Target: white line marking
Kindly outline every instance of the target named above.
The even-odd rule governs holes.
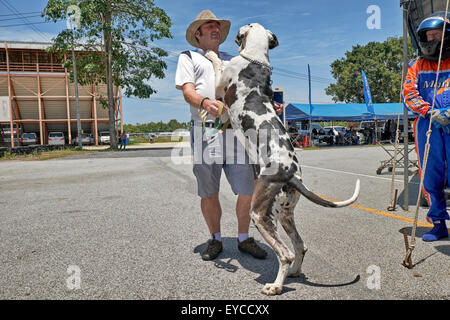
[[[305,165],[301,165],[301,167],[302,167],[327,171],[338,173],[342,173],[352,175],[369,178],[386,180],[388,181],[392,181],[392,178],[388,178],[375,176],[368,175],[357,173],[349,172],[338,170],[324,168],[316,167]],[[399,180],[395,179],[394,181],[399,183],[403,183],[403,180]],[[416,184],[418,185],[420,183],[410,181],[409,184]]]

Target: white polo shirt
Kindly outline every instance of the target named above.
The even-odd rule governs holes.
[[[181,90],[183,85],[187,83],[194,83],[196,92],[203,97],[207,97],[213,100],[215,99],[215,75],[212,63],[208,59],[204,57],[204,52],[201,48],[194,51],[185,51],[180,54],[177,67],[175,79],[176,88]],[[201,118],[197,107],[190,105],[191,117],[192,120],[200,122]],[[223,52],[219,52],[219,57],[222,61],[222,67],[223,69],[226,65],[233,57]],[[206,121],[213,121],[216,119],[209,114]]]

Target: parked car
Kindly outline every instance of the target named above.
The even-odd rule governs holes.
[[[65,137],[63,132],[50,132],[48,136],[48,144],[51,145],[64,145],[65,143]]]
[[[33,145],[38,144],[38,139],[36,133],[23,133],[21,139],[21,144],[25,146],[26,145]]]
[[[317,140],[319,143],[324,141],[325,133],[325,132],[321,125],[317,123],[311,123],[311,129],[313,130],[306,129],[308,130],[301,129],[300,125],[298,123],[297,126],[299,128],[298,132],[302,135],[309,135],[311,131],[311,138]]]
[[[11,144],[11,130],[9,125],[2,125],[2,129],[0,133],[2,134],[2,140],[3,140],[2,144],[5,146],[9,147]],[[13,126],[14,143],[16,147],[19,146],[19,138],[22,134],[22,130],[19,126],[19,128]],[[17,135],[17,131],[18,133],[20,135]]]
[[[93,136],[90,134],[82,134],[81,137],[81,141],[82,145],[88,145],[93,144]],[[78,145],[78,135],[73,141],[74,146],[75,145]]]
[[[100,132],[100,144],[110,144],[110,135],[109,131],[104,131]]]

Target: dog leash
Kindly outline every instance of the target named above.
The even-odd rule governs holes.
[[[221,122],[220,118],[223,112],[224,103],[220,101],[218,101],[219,105],[218,111],[218,115],[215,119],[214,125],[213,127],[214,131],[210,134],[214,134],[218,132],[221,133],[225,130],[227,129],[230,124],[230,119],[229,119],[224,123]],[[202,126],[203,132],[206,132],[206,125],[205,125],[208,114],[209,113],[205,110],[200,110],[199,108],[199,114],[202,121]]]

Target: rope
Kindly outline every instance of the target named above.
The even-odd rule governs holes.
[[[415,247],[415,237],[417,228],[418,214],[420,199],[422,191],[424,178],[426,172],[426,168],[429,154],[430,144],[429,140],[430,140],[432,121],[433,115],[431,111],[431,114],[428,131],[426,132],[427,138],[425,148],[424,160],[422,167],[422,176],[421,176],[419,189],[415,212],[414,221],[411,237],[411,243],[405,257],[404,263],[411,259],[411,254]],[[443,31],[439,56],[436,77],[433,99],[431,110],[432,112],[434,109],[437,90],[437,85],[440,69],[442,54],[443,44],[445,35],[445,31],[447,22],[447,16],[448,12],[449,0],[447,0],[444,20]]]
[[[395,172],[398,152],[399,140],[399,133],[400,117],[402,102],[402,91],[405,74],[402,73],[401,81],[400,85],[399,102],[399,106],[397,119],[396,132],[394,146],[393,166],[392,173],[391,185],[390,194],[389,207],[387,208],[393,208],[393,196],[394,190],[395,176]],[[410,10],[410,4],[408,4],[407,14],[406,21],[408,21]],[[406,124],[404,122],[404,129],[405,131],[405,126]],[[408,125],[409,125],[409,120],[407,121]],[[407,150],[403,151],[407,153]],[[407,168],[404,169],[407,170]],[[404,139],[406,138],[405,136]]]

